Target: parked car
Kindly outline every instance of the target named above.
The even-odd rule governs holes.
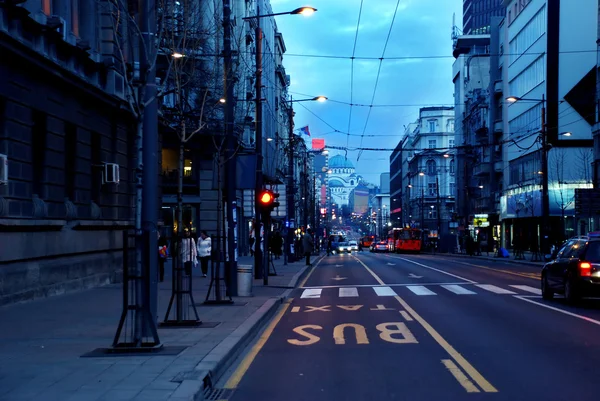
[[[388,252],[389,250],[388,244],[387,241],[379,241],[377,242],[373,242],[370,248],[370,251],[373,252]]]
[[[352,251],[358,251],[359,249],[357,241],[349,241],[349,245],[350,245]]]
[[[552,299],[555,293],[563,294],[568,302],[572,303],[583,297],[595,297],[600,296],[600,238],[581,237],[569,239],[553,256],[552,260],[544,265],[542,269],[541,282],[542,295],[544,299]]]
[[[345,252],[350,253],[352,252],[352,247],[349,242],[342,242],[338,243],[338,248],[337,250],[340,254]]]

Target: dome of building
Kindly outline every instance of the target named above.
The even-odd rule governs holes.
[[[343,182],[341,180],[333,178],[335,179],[329,179],[329,187],[343,187],[345,186]]]
[[[354,169],[354,167],[352,163],[346,158],[345,157],[340,155],[336,155],[329,160],[329,168],[333,169],[340,168],[349,168]]]

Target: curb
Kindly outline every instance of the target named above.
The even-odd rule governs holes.
[[[532,262],[525,260],[513,260],[509,258],[502,258],[480,257],[476,256],[470,257],[467,255],[464,256],[455,254],[445,253],[426,253],[422,252],[422,254],[433,256],[448,256],[456,258],[467,258],[471,259],[473,258],[481,260],[485,260],[493,262],[504,262],[508,263],[532,266],[542,268],[544,262]]]
[[[298,284],[310,271],[309,266],[305,266],[302,270],[295,274],[290,281],[290,288],[277,297],[270,298],[235,330],[220,343],[196,365],[193,372],[188,372],[185,376],[190,379],[183,380],[174,393],[169,397],[169,401],[204,401],[205,389],[210,389],[220,378],[257,334],[273,316],[279,308],[289,297]]]

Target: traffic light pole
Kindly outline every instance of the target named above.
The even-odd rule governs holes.
[[[261,207],[259,197],[263,187],[263,155],[262,144],[263,140],[262,133],[262,34],[260,18],[257,18],[257,26],[255,31],[256,45],[256,77],[255,84],[256,100],[255,98],[256,118],[255,124],[256,126],[255,135],[256,157],[257,161],[255,189],[255,217],[256,221],[255,236],[255,250],[254,254],[255,258],[255,264],[254,275],[255,279],[260,279],[263,272],[262,262],[263,262],[261,247]],[[265,237],[264,248],[266,252],[267,248],[266,238]],[[257,16],[260,16],[260,11],[257,5]],[[264,230],[266,235],[267,227],[264,223]]]

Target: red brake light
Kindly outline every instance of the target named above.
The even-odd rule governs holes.
[[[579,266],[580,276],[584,277],[588,277],[591,276],[591,264],[588,262],[580,262]]]

